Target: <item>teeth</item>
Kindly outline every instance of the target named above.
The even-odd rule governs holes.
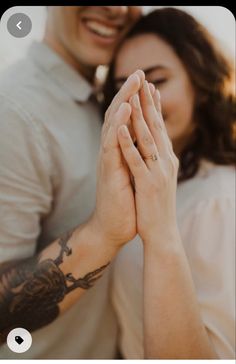
[[[97,22],[92,20],[93,21],[87,21],[86,23],[90,30],[91,30],[101,36],[109,37],[114,36],[116,36],[118,32],[119,31],[115,28],[108,27]]]

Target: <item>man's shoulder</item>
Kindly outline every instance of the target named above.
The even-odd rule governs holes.
[[[1,73],[0,78],[0,93],[1,103],[7,102],[10,104],[20,105],[22,108],[26,108],[26,110],[34,105],[40,104],[45,106],[51,99],[52,95],[58,94],[58,89],[48,73],[39,67],[31,58],[27,56],[11,65]]]
[[[8,67],[0,76],[0,102],[1,106],[0,113],[0,124],[4,119],[6,124],[11,119],[18,121],[22,120],[48,128],[49,125],[54,126],[60,122],[64,126],[65,120],[69,120],[78,129],[78,119],[83,119],[82,125],[92,117],[100,120],[98,107],[93,102],[89,103],[90,108],[84,108],[84,102],[79,103],[75,102],[75,97],[82,94],[86,94],[86,87],[83,89],[83,83],[79,84],[80,78],[73,78],[74,72],[68,71],[68,67],[59,59],[41,46],[37,46],[37,49],[33,49],[22,59]],[[69,129],[68,122],[66,124]]]
[[[17,94],[21,89],[21,93],[25,89],[27,90],[29,86],[34,86],[38,85],[43,78],[42,73],[31,59],[25,56],[24,58],[14,63],[9,66],[1,73],[0,78],[0,94],[3,95],[9,96]]]

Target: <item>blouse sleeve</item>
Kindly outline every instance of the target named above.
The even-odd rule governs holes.
[[[189,216],[187,225],[184,228],[184,234],[183,241],[190,266],[202,317],[204,323],[214,348],[220,359],[233,359],[235,356],[235,208],[233,198],[224,198],[218,199],[216,198],[209,201],[204,201],[200,202],[191,217]]]

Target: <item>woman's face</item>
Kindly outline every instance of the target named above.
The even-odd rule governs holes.
[[[163,118],[165,122],[168,134],[172,141],[177,155],[186,143],[193,129],[192,117],[194,102],[194,91],[187,73],[182,63],[172,48],[163,40],[154,34],[142,34],[126,40],[120,49],[116,59],[115,74],[116,86],[119,89],[126,78],[133,72],[138,69],[142,69],[146,75],[146,79],[151,82],[159,89],[161,96],[161,102]]]

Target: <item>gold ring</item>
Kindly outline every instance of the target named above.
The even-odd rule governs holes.
[[[157,154],[152,154],[152,155],[145,158],[146,159],[152,159],[150,160],[154,161],[158,160],[158,158]]]

